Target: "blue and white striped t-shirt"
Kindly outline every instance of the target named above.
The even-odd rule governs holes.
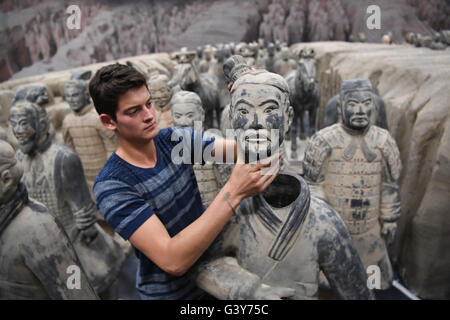
[[[95,179],[94,188],[94,194],[98,209],[108,224],[126,240],[148,219],[155,213],[160,219],[172,237],[185,228],[200,216],[204,210],[192,165],[171,160],[172,151],[176,145],[176,150],[181,155],[188,155],[183,151],[179,151],[180,141],[187,143],[190,139],[190,144],[184,145],[191,150],[191,160],[194,156],[192,146],[195,141],[202,151],[215,140],[204,137],[199,133],[189,129],[179,128],[168,128],[159,131],[154,140],[157,152],[157,162],[154,168],[139,168],[128,163],[113,153]],[[198,288],[188,276],[175,276],[167,273],[161,269],[138,250],[134,248],[139,261],[136,284],[142,299],[196,299],[203,295],[203,291]],[[182,138],[172,141],[174,134]]]

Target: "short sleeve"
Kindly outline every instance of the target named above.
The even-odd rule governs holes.
[[[98,210],[110,227],[126,240],[147,220],[154,214],[154,210],[134,188],[122,181],[110,179],[96,182],[94,186],[94,194],[96,201]]]

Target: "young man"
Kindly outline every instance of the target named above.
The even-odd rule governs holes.
[[[229,180],[208,208],[204,210],[191,164],[176,164],[171,160],[172,151],[179,141],[171,141],[175,128],[168,128],[158,131],[156,125],[155,112],[145,78],[132,67],[118,64],[102,67],[95,75],[89,85],[90,94],[102,122],[106,127],[116,133],[118,140],[118,149],[113,153],[97,176],[94,185],[94,193],[99,211],[111,227],[125,239],[129,240],[135,249],[139,262],[137,278],[137,287],[143,299],[192,299],[199,298],[204,294],[185,273],[197,260],[209,246],[230,218],[234,210],[244,198],[260,193],[273,181],[277,168],[273,175],[262,174],[260,169],[271,164],[237,164]],[[212,155],[223,153],[225,160],[227,151],[233,151],[237,161],[237,148],[235,141],[219,140],[206,141],[198,132],[190,131],[193,142],[201,139],[202,153],[209,144],[213,143]]]

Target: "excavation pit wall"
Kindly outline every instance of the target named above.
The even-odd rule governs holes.
[[[402,214],[399,225],[396,244],[391,249],[391,256],[403,281],[412,292],[425,299],[450,299],[450,293],[450,157],[450,51],[435,51],[425,48],[417,48],[407,45],[389,45],[339,42],[317,42],[296,44],[291,47],[295,53],[304,48],[314,48],[316,52],[321,102],[318,114],[319,122],[323,119],[324,107],[329,98],[337,94],[342,80],[354,78],[367,78],[371,80],[375,92],[381,96],[386,103],[387,115],[390,132],[396,141],[400,150],[403,170],[400,181],[402,201]]]

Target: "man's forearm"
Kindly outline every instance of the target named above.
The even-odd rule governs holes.
[[[220,191],[211,204],[199,218],[171,239],[169,244],[168,253],[171,255],[173,263],[170,269],[171,273],[180,275],[186,272],[198,259],[211,244],[226,224],[233,213],[233,211],[223,195]],[[242,199],[237,195],[233,191],[229,184],[224,185],[224,191],[228,200],[235,209],[238,206]]]

